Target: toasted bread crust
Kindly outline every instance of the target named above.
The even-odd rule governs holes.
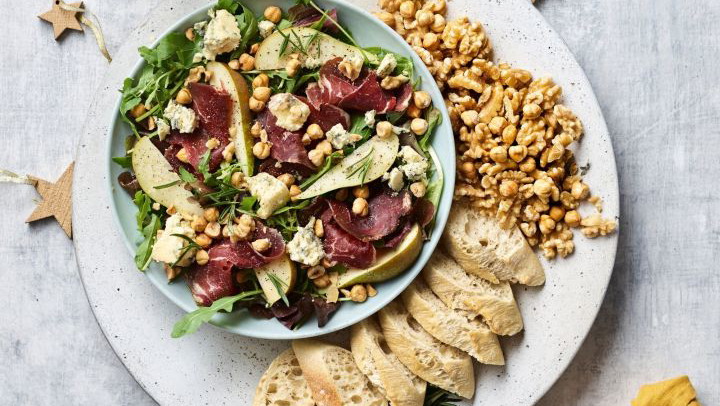
[[[474,209],[465,202],[454,202],[441,242],[444,249],[452,257],[469,273],[479,276],[493,283],[504,281],[514,282],[531,286],[542,285],[545,281],[545,275],[541,263],[518,228],[503,229],[497,219],[485,216]]]
[[[507,282],[493,284],[482,278],[468,273],[451,258],[438,250],[433,255],[426,265],[422,272],[423,278],[432,291],[450,308],[470,312],[476,316],[481,316],[495,334],[502,335],[513,335],[522,330],[523,326],[522,318],[511,288]]]
[[[472,361],[469,355],[453,347],[446,345],[434,338],[421,327],[410,315],[398,299],[388,305],[379,312],[379,319],[388,345],[402,363],[411,371],[423,379],[432,384],[466,398],[472,398],[475,388],[475,382]]]
[[[420,277],[412,283],[402,294],[403,302],[410,313],[426,331],[438,340],[468,353],[483,364],[504,365],[504,357],[497,337],[483,321],[473,318],[472,314],[465,311],[452,309],[446,306],[430,289]]]

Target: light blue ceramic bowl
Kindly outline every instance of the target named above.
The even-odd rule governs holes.
[[[269,339],[294,339],[317,336],[333,332],[352,325],[375,313],[399,295],[414,279],[435,250],[449,213],[455,181],[455,150],[452,129],[442,96],[427,68],[400,36],[369,13],[351,4],[337,0],[318,0],[318,5],[326,9],[337,8],[341,23],[348,28],[360,45],[364,47],[379,46],[403,55],[412,56],[417,72],[422,81],[422,88],[430,93],[434,104],[442,111],[443,121],[436,131],[432,145],[441,164],[445,180],[434,229],[430,240],[425,242],[421,253],[413,265],[398,277],[376,285],[379,294],[364,303],[358,304],[350,302],[343,303],[324,328],[319,328],[314,317],[296,331],[289,330],[274,319],[266,320],[254,318],[244,310],[228,314],[219,314],[212,320],[213,324],[230,332],[246,336]],[[107,148],[108,191],[117,222],[124,234],[128,253],[134,256],[136,244],[141,237],[135,227],[136,208],[126,192],[117,186],[116,180],[122,169],[111,161],[111,157],[124,155],[124,138],[132,132],[117,114],[113,114]],[[167,297],[187,312],[195,310],[196,306],[183,279],[168,284],[163,268],[154,262],[145,273],[149,280]],[[213,3],[190,14],[163,33],[159,38],[172,31],[181,32],[193,23],[207,18],[207,10],[215,4]],[[245,2],[258,16],[268,5],[277,5],[286,10],[295,3],[287,0],[256,0]],[[138,62],[128,76],[136,77],[144,63],[138,55]]]

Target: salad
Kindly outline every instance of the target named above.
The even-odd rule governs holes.
[[[137,78],[125,79],[119,113],[133,131],[126,141],[126,155],[112,159],[126,170],[117,179],[137,205],[137,227],[141,235],[134,260],[141,271],[154,261],[163,264],[169,283],[185,280],[198,307],[175,325],[173,337],[193,332],[219,312],[246,309],[256,317],[275,318],[289,329],[297,329],[315,313],[320,328],[343,301],[363,302],[378,293],[372,284],[397,276],[414,263],[430,230],[442,188],[442,175],[429,143],[441,117],[427,92],[420,90],[411,58],[379,48],[360,48],[334,8],[325,11],[311,1],[302,0],[286,11],[269,6],[260,17],[236,0],[220,0],[208,13],[208,19],[163,37],[154,48],[139,48],[145,64]]]

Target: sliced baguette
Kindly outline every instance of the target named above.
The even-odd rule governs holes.
[[[474,395],[475,384],[472,361],[469,355],[434,338],[415,321],[404,307],[400,300],[395,300],[379,311],[379,318],[387,344],[400,361],[411,371],[427,382],[466,398],[470,398]]]
[[[509,283],[505,282],[493,284],[482,278],[468,273],[452,259],[439,250],[436,250],[426,265],[422,272],[423,277],[430,288],[449,308],[468,311],[477,316],[481,316],[493,332],[500,335],[512,335],[522,330],[523,326],[522,318]]]
[[[343,348],[312,339],[294,340],[292,345],[303,373],[307,381],[317,406],[335,406],[352,405],[375,406],[387,406],[387,401],[378,390],[363,374],[356,365],[351,352]]]
[[[357,366],[390,402],[394,406],[421,406],[424,400],[427,383],[408,370],[388,347],[379,325],[373,316],[363,321],[354,325],[351,331],[351,350]]]
[[[448,253],[468,272],[486,279],[493,283],[508,281],[533,286],[542,285],[545,280],[545,274],[539,260],[518,228],[502,229],[497,219],[486,216],[473,208],[466,202],[454,202],[441,242]]]
[[[418,277],[402,294],[403,302],[414,319],[431,335],[442,342],[466,352],[483,364],[504,365],[503,353],[497,337],[484,322],[477,319],[467,311],[451,309],[444,304],[433,292],[422,279]]]
[[[298,361],[292,349],[290,348],[282,353],[274,360],[261,378],[256,390],[254,399],[252,405],[257,406],[286,405],[309,406],[315,405],[308,384],[304,377]]]

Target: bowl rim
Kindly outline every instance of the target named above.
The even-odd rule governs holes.
[[[456,165],[455,159],[444,161],[438,158],[444,178],[443,186],[430,239],[423,242],[423,246],[414,263],[401,274],[391,279],[401,281],[390,293],[376,296],[372,301],[366,301],[354,312],[354,316],[333,324],[333,317],[324,328],[315,327],[297,330],[285,329],[282,334],[267,332],[261,329],[253,329],[243,328],[242,324],[234,326],[220,320],[217,315],[208,323],[229,333],[248,337],[273,340],[281,340],[317,337],[344,329],[371,316],[397,298],[417,276],[425,265],[436,248],[449,215],[455,185]],[[367,23],[375,24],[397,43],[413,61],[416,77],[421,77],[422,81],[420,87],[430,93],[435,107],[441,112],[442,121],[435,130],[433,145],[440,138],[440,134],[446,134],[454,158],[455,154],[455,141],[448,110],[441,92],[427,67],[402,37],[367,11],[347,1],[337,0],[315,0],[316,4],[324,8],[332,7],[348,9],[352,12],[361,15]],[[107,173],[105,191],[116,228],[122,237],[130,255],[134,257],[137,247],[132,241],[133,237],[125,232],[113,191],[116,180],[112,175],[113,168],[116,164],[111,159],[115,135],[115,129],[121,120],[119,110],[123,97],[118,94],[107,130],[104,149],[106,166],[102,169]],[[212,1],[186,14],[159,34],[149,47],[155,47],[159,41],[170,33],[175,32],[206,13],[211,8],[215,6],[216,1]],[[186,313],[196,310],[196,305],[188,306],[166,291],[159,282],[149,276],[147,269],[145,275],[158,291]],[[126,77],[136,78],[146,62],[137,54],[137,60]],[[263,323],[277,323],[275,319],[262,320]],[[254,8],[252,3],[249,8]]]

